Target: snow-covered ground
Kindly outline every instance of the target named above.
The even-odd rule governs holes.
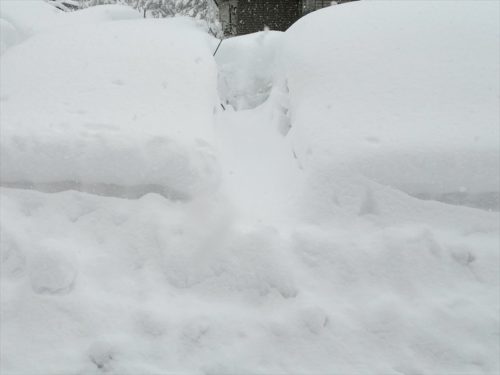
[[[0,60],[1,182],[0,198],[1,286],[0,373],[5,374],[186,374],[497,374],[500,369],[500,288],[499,143],[499,4],[491,1],[429,2],[399,2],[363,1],[325,9],[306,16],[285,33],[267,32],[225,40],[214,59],[212,55],[217,43],[189,19],[145,20],[126,7],[104,6],[68,14],[56,10],[41,1],[1,1],[2,55]],[[456,205],[416,197],[455,201]]]

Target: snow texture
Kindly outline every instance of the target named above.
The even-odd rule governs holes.
[[[147,191],[154,191],[173,198],[184,199],[195,193],[213,189],[218,183],[218,166],[211,144],[213,140],[213,112],[216,101],[216,79],[215,66],[205,34],[195,28],[188,19],[178,18],[168,23],[155,20],[139,20],[140,32],[127,21],[82,25],[61,35],[57,30],[37,35],[16,48],[15,53],[7,53],[1,61],[2,81],[2,102],[1,173],[4,186],[31,187],[51,192],[73,189],[109,195],[136,196]],[[64,56],[64,60],[54,63],[55,56]],[[89,11],[82,11],[84,18],[89,16]]]
[[[1,150],[0,179],[0,373],[8,375],[87,374],[434,374],[491,375],[499,372],[500,298],[500,215],[487,203],[480,209],[411,197],[423,194],[432,199],[447,194],[465,194],[470,201],[477,195],[498,194],[498,2],[355,2],[311,13],[284,33],[265,32],[225,41],[214,60],[216,41],[188,19],[131,19],[115,5],[64,14],[41,2],[1,2],[2,43],[0,99]],[[220,99],[230,103],[223,112],[217,93],[218,80]]]
[[[387,4],[374,1],[326,8],[301,19],[287,31],[283,48],[281,81],[276,89],[280,94],[289,91],[292,146],[303,166],[328,170],[335,168],[359,173],[381,183],[395,187],[411,194],[451,194],[455,193],[486,194],[496,192],[497,205],[500,181],[499,128],[498,96],[500,80],[498,2],[393,2]]]
[[[283,33],[276,31],[264,31],[258,33],[225,39],[220,46],[215,57],[219,70],[219,94],[222,100],[227,104],[238,110],[254,108],[266,101],[270,94],[277,67],[276,62],[276,57],[280,49]]]

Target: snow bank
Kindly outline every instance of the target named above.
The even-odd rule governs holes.
[[[54,26],[57,21],[61,11],[41,0],[25,0],[21,1],[11,0],[2,0],[0,4],[0,52],[3,53],[8,48],[20,42],[30,36],[38,32],[44,31]]]
[[[107,5],[97,6],[74,12],[65,13],[43,0],[2,0],[0,10],[0,52],[3,53],[10,47],[15,45],[23,41],[27,38],[41,32],[53,31],[61,33],[66,33],[68,28],[78,27],[78,25],[93,24],[110,21],[137,19],[142,18],[140,13],[130,7],[121,5]]]
[[[44,31],[52,27],[62,13],[61,11],[42,0],[2,0],[0,8],[0,17],[4,20],[10,23],[21,33],[25,36],[29,36],[39,32]]]
[[[66,13],[64,21],[69,24],[77,24],[96,23],[112,21],[127,20],[139,19],[143,18],[140,12],[128,6],[122,5],[101,5],[87,8],[72,12]]]
[[[178,198],[186,198],[197,192],[209,190],[218,182],[217,162],[210,144],[213,140],[212,115],[216,101],[216,71],[207,37],[188,20],[179,18],[174,20],[140,20],[135,28],[126,21],[84,26],[59,34],[44,33],[27,40],[1,59],[2,98],[1,177],[3,186],[31,187],[50,192],[74,189],[109,195],[136,196],[152,191]]]
[[[264,31],[257,33],[235,37],[224,40],[215,56],[219,70],[219,93],[222,100],[227,104],[238,110],[253,108],[263,103],[269,96],[271,90],[276,68],[275,60],[284,33],[272,31]]]
[[[276,88],[276,94],[288,96],[292,128],[289,135],[294,152],[304,169],[341,170],[361,174],[383,184],[392,186],[414,195],[493,194],[493,209],[497,205],[500,180],[499,131],[499,29],[498,22],[499,4],[495,2],[382,2],[375,1],[346,4],[315,12],[300,20],[286,32],[281,60],[283,75]]]

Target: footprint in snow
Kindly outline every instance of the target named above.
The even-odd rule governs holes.
[[[123,81],[119,79],[116,79],[112,81],[112,84],[119,86],[123,86],[124,84],[124,82]]]
[[[71,292],[74,286],[77,275],[77,269],[73,260],[62,251],[56,250],[48,250],[42,249],[30,260],[29,275],[31,286],[34,292],[38,294],[61,295],[67,294]]]
[[[366,142],[371,143],[369,144],[377,145],[381,143],[381,140],[378,138],[374,136],[368,136],[364,138]]]
[[[88,355],[91,362],[100,370],[106,372],[112,370],[112,364],[115,358],[115,351],[112,346],[107,343],[103,342],[97,342],[92,344],[88,351]]]

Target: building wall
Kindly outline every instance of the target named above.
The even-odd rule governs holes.
[[[332,0],[303,0],[302,3],[302,13],[305,14],[309,13],[316,10],[320,9],[324,7],[329,6],[332,4]]]
[[[301,0],[238,0],[237,15],[238,20],[237,29],[238,34],[245,34],[260,31],[267,27],[273,30],[277,30],[284,31],[301,17]]]
[[[334,3],[340,4],[356,0],[249,0],[216,0],[219,7],[219,12],[222,25],[226,36],[238,35],[251,33],[263,30],[266,26],[273,30],[277,30],[284,31],[302,16],[312,11],[331,5]]]
[[[229,0],[223,1],[219,0],[218,2],[220,19],[225,36],[233,36],[238,34],[237,25],[238,25],[237,12],[238,4],[238,0]]]
[[[333,5],[338,5],[354,1],[359,1],[357,0],[302,0],[302,15],[305,15],[313,11],[319,10],[319,9]]]

